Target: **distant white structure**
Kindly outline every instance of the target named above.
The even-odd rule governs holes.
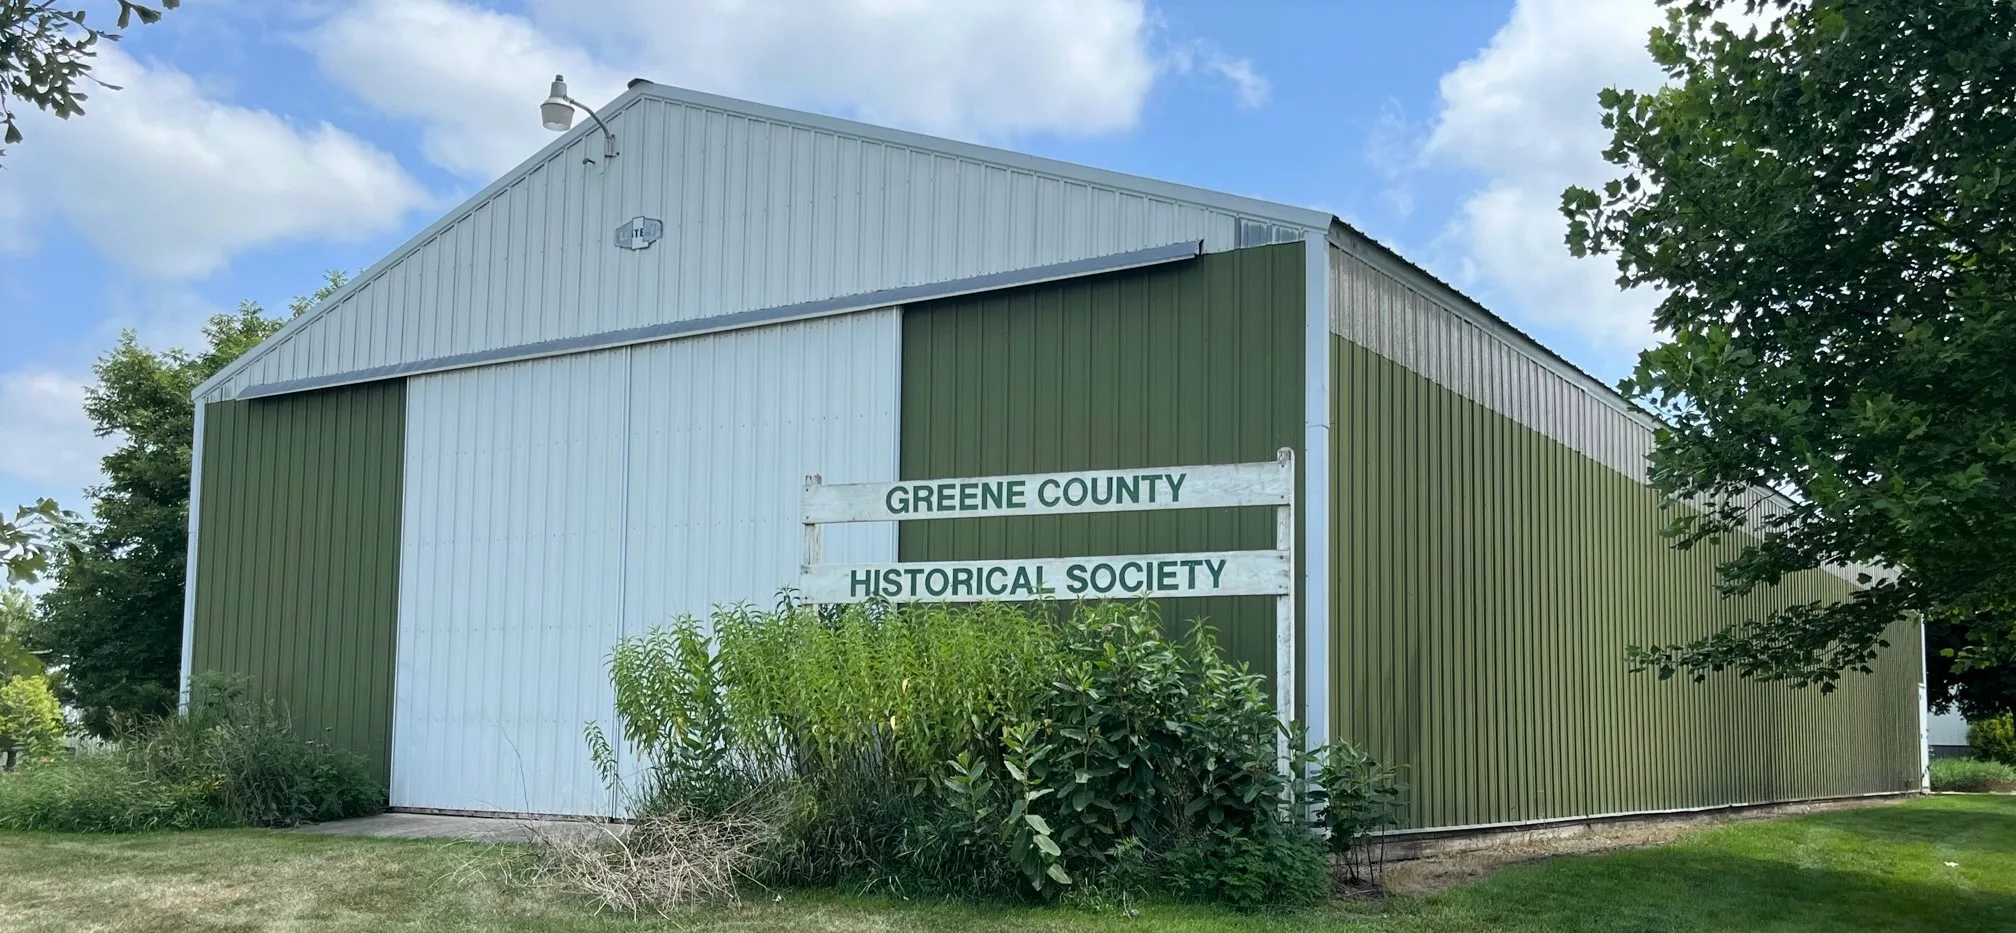
[[[1949,757],[1965,757],[1968,752],[1968,721],[1958,712],[1928,713],[1927,743],[1930,757],[1934,759]]]

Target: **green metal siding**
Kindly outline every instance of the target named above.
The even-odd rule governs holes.
[[[385,778],[389,760],[405,409],[404,383],[392,381],[257,400],[211,403],[205,411],[193,672],[220,671],[251,676],[253,687],[283,702],[304,733],[365,755]]]
[[[1333,337],[1333,720],[1337,736],[1367,745],[1380,759],[1405,766],[1414,789],[1413,826],[1446,827],[1907,790],[1918,786],[1917,634],[1900,626],[1873,676],[1847,675],[1834,695],[1717,676],[1702,684],[1629,673],[1622,659],[1626,646],[1690,638],[1788,602],[1844,597],[1847,583],[1820,572],[1797,575],[1772,591],[1724,601],[1712,587],[1715,565],[1733,554],[1733,544],[1677,553],[1657,533],[1663,520],[1650,489],[1353,343]]]
[[[1176,265],[985,294],[905,308],[903,326],[900,467],[904,479],[1273,460],[1279,448],[1303,446],[1304,245],[1297,243],[1210,254]],[[901,525],[899,551],[903,561],[1143,553],[1215,549],[1270,549],[1274,546],[1271,508],[910,522]],[[1269,673],[1273,665],[1273,604],[1267,597],[1164,600],[1163,613],[1172,623],[1207,617],[1231,655]]]

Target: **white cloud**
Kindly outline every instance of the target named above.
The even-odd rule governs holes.
[[[1451,232],[1472,274],[1506,290],[1515,304],[1510,311],[1529,323],[1574,329],[1599,344],[1635,349],[1651,339],[1650,312],[1658,296],[1642,289],[1624,293],[1615,286],[1615,267],[1607,257],[1575,260],[1563,244],[1567,224],[1558,211],[1560,194],[1569,184],[1598,185],[1616,173],[1600,156],[1610,137],[1601,125],[1597,93],[1608,86],[1655,89],[1664,79],[1644,48],[1648,31],[1664,20],[1653,0],[1520,0],[1510,19],[1480,54],[1442,76],[1441,111],[1426,146],[1427,155],[1483,173],[1484,185],[1468,198]]]
[[[169,67],[143,65],[115,48],[101,47],[93,75],[125,89],[94,93],[88,116],[63,122],[30,113],[29,141],[9,153],[8,183],[21,186],[11,195],[17,214],[57,214],[116,262],[151,276],[199,276],[214,271],[240,251],[278,242],[321,238],[354,239],[395,229],[407,211],[428,201],[425,192],[387,154],[326,123],[302,129],[270,112],[227,104],[206,97],[190,77]]]
[[[309,41],[321,69],[331,79],[385,113],[422,123],[422,148],[429,161],[460,174],[486,178],[501,174],[551,141],[554,135],[539,125],[536,107],[554,73],[568,76],[570,95],[596,107],[622,90],[624,78],[599,65],[578,47],[555,41],[523,17],[486,10],[450,0],[366,0],[323,22]]]
[[[0,374],[0,471],[32,484],[78,489],[102,480],[98,461],[114,446],[111,439],[97,437],[82,409],[88,376],[33,368]]]
[[[1214,43],[1197,40],[1171,51],[1166,60],[1169,69],[1182,73],[1199,70],[1218,75],[1232,85],[1240,108],[1251,109],[1264,106],[1271,97],[1271,83],[1257,72],[1249,59],[1230,56]]]
[[[1001,139],[1029,133],[1090,134],[1131,129],[1160,74],[1195,69],[1230,82],[1242,106],[1261,106],[1270,88],[1250,62],[1197,42],[1158,52],[1159,27],[1142,0],[765,0],[532,0],[525,15],[500,13],[459,0],[365,0],[321,24],[309,43],[323,73],[384,112],[421,123],[425,152],[434,163],[466,176],[491,178],[524,160],[553,137],[537,125],[534,107],[552,73],[565,73],[575,97],[595,106],[618,94],[629,76],[782,105],[841,113],[860,119],[962,138]]]

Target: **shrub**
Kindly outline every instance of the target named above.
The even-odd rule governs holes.
[[[2016,768],[1999,762],[1971,759],[1940,759],[1931,762],[1931,786],[1934,791],[1980,793],[2003,793],[2016,791]]]
[[[383,809],[384,791],[354,754],[297,737],[286,714],[272,701],[247,696],[241,683],[206,677],[198,682],[190,714],[144,721],[121,729],[116,745],[105,753],[53,758],[0,780],[0,827],[68,832],[115,832],[243,826],[285,826],[359,815]]]
[[[879,886],[966,896],[1054,898],[1068,888],[1092,900],[1154,891],[1242,906],[1306,902],[1328,891],[1324,846],[1297,811],[1314,794],[1284,776],[1278,757],[1282,732],[1257,675],[1224,659],[1208,628],[1171,640],[1150,604],[1083,605],[1061,618],[1052,606],[867,606],[719,610],[706,628],[692,618],[619,644],[609,659],[622,740],[642,767],[626,784],[609,738],[591,724],[587,737],[598,768],[638,816],[673,815],[699,825],[771,813],[772,842],[740,863],[768,883]],[[602,850],[603,864],[622,865],[658,854],[648,838]]]
[[[2005,713],[1998,716],[1974,722],[1969,726],[1968,743],[1973,757],[2016,767],[2016,714]]]
[[[942,763],[973,746],[1029,698],[1045,665],[1039,659],[1051,643],[1041,620],[995,605],[955,611],[940,607],[853,606],[823,614],[787,605],[766,613],[739,606],[714,613],[711,638],[692,617],[618,644],[609,659],[622,738],[643,767],[629,783],[620,782],[611,743],[596,726],[588,726],[588,741],[598,766],[634,814],[678,812],[693,820],[737,816],[756,810],[780,814],[776,842],[764,855],[766,881],[789,884],[914,882],[932,875],[904,869],[905,859],[928,848],[918,840],[936,824]]]
[[[1314,786],[1309,789],[1308,805],[1318,812],[1317,821],[1327,833],[1329,848],[1353,881],[1376,882],[1383,865],[1383,848],[1372,834],[1399,826],[1408,785],[1399,780],[1395,769],[1380,765],[1370,754],[1347,743],[1338,742],[1312,751],[1304,768],[1315,772]]]
[[[51,691],[46,676],[35,675],[14,677],[0,682],[0,764],[12,764],[13,756],[31,759],[51,757],[62,750],[66,727],[59,704]]]

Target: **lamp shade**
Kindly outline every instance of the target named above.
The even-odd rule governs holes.
[[[545,128],[556,132],[565,131],[571,127],[574,111],[568,97],[564,76],[556,75],[551,85],[548,98],[541,105],[541,121]]]
[[[541,104],[540,108],[542,125],[547,129],[558,132],[570,129],[575,110],[566,100],[557,98],[550,98]]]

